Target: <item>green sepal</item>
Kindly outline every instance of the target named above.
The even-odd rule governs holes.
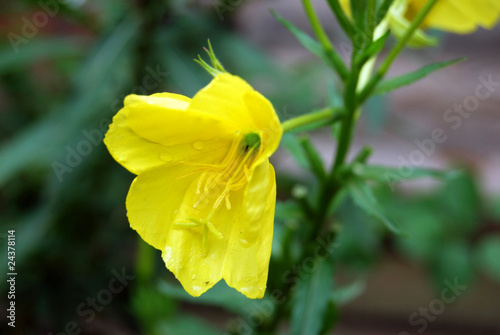
[[[204,48],[205,52],[208,54],[211,64],[211,65],[206,62],[200,55],[198,55],[198,59],[194,59],[194,61],[198,63],[205,70],[211,75],[214,77],[222,73],[225,73],[226,71],[223,66],[217,58],[213,50],[213,49],[209,39],[208,42],[208,47],[210,48]]]

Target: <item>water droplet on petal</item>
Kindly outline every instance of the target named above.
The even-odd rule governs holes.
[[[192,278],[194,281],[196,279],[196,275],[193,275]]]
[[[246,239],[240,238],[239,240],[242,246],[246,248],[250,247],[251,245]]]
[[[167,162],[168,162],[172,161],[173,157],[169,152],[163,151],[165,152],[160,153],[160,157],[159,155],[160,160]]]
[[[197,150],[203,150],[205,148],[205,144],[201,141],[197,141],[193,143],[193,148]]]

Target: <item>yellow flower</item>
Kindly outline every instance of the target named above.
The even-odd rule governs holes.
[[[472,33],[479,27],[483,27],[489,29],[493,28],[498,22],[500,14],[500,0],[438,0],[419,28],[407,45],[414,47],[418,47],[432,45],[436,44],[436,39],[426,34],[424,30],[430,28],[461,34]],[[395,0],[390,8],[384,24],[388,24],[393,33],[398,37],[403,35],[417,14],[428,0]],[[340,0],[341,5],[349,16],[351,15],[349,3],[350,0]]]
[[[191,99],[178,94],[162,93],[145,96],[130,95],[125,98],[124,106],[115,116],[104,141],[113,157],[128,170],[137,175],[130,188],[126,203],[130,224],[147,243],[162,251],[162,259],[190,295],[199,296],[223,278],[231,286],[250,298],[261,298],[265,291],[272,243],[276,190],[274,169],[267,158],[278,148],[282,133],[280,122],[270,102],[239,77],[222,72]]]
[[[439,0],[425,19],[421,28],[433,28],[445,31],[462,34],[470,33],[474,31],[479,27],[483,27],[488,29],[492,29],[498,21],[500,12],[500,1],[496,0]],[[404,16],[411,22],[427,1],[428,0],[406,0],[402,2],[407,2],[407,7]]]

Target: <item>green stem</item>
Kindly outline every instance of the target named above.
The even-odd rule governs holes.
[[[385,75],[389,69],[396,58],[400,53],[431,10],[438,0],[428,0],[425,5],[424,5],[410,25],[408,29],[403,36],[397,43],[383,62],[375,74],[362,91],[359,95],[359,99],[358,99],[360,103],[364,102],[368,97],[372,91],[379,82]]]
[[[322,121],[326,121],[329,120],[333,121],[337,119],[343,115],[340,109],[331,108],[327,108],[311,113],[307,114],[285,121],[281,124],[282,126],[283,132],[287,132],[303,126]]]
[[[302,0],[303,6],[309,21],[315,34],[317,37],[328,58],[332,63],[332,65],[337,73],[338,73],[342,80],[346,80],[349,74],[347,69],[344,63],[340,57],[336,52],[328,37],[323,29],[321,24],[315,12],[310,0]]]

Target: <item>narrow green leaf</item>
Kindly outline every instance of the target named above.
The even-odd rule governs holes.
[[[474,261],[479,268],[484,273],[494,279],[500,284],[500,264],[499,260],[500,252],[500,235],[496,234],[498,235],[487,236],[480,241],[476,248],[474,252]]]
[[[324,168],[322,159],[316,149],[313,145],[308,137],[304,136],[299,140],[300,144],[311,167],[311,170],[316,176],[319,180],[326,180],[327,176],[326,172]]]
[[[355,29],[352,22],[347,16],[341,6],[339,2],[339,0],[327,0],[328,3],[332,11],[336,17],[339,24],[348,37],[352,40],[354,37],[355,33]]]
[[[378,7],[376,15],[376,25],[378,25],[384,18],[389,10],[390,7],[394,1],[395,0],[383,0],[383,1],[379,7]]]
[[[307,170],[311,170],[312,168],[306,155],[297,137],[294,135],[286,133],[282,137],[281,142],[297,163],[300,166]]]
[[[331,263],[327,261],[318,261],[316,270],[304,277],[299,283],[298,289],[294,298],[294,302],[292,310],[291,335],[316,335],[320,332],[323,321],[323,317],[330,317],[324,314],[328,306],[331,291],[333,287],[333,267]]]
[[[339,305],[343,305],[348,303],[352,301],[361,295],[365,291],[366,285],[366,281],[359,279],[349,284],[339,287],[335,287],[332,293],[332,299],[335,303]]]
[[[275,18],[296,37],[299,42],[308,50],[322,60],[336,71],[344,81],[347,77],[348,71],[341,59],[341,58],[336,52],[332,50],[327,54],[321,45],[304,32],[282,17],[278,15],[275,11],[271,11]]]
[[[367,48],[357,57],[357,61],[359,64],[363,64],[367,61],[373,56],[381,52],[385,45],[385,43],[387,39],[390,35],[390,31],[388,31],[378,39],[375,41],[369,44]]]
[[[387,228],[392,232],[396,234],[401,234],[400,230],[386,217],[384,212],[382,208],[379,204],[376,198],[371,189],[362,179],[354,177],[349,180],[347,184],[348,189],[351,196],[354,201],[359,207],[365,211],[370,215],[376,218],[386,225]]]
[[[450,180],[462,174],[462,171],[458,170],[442,170],[419,168],[414,168],[411,170],[407,171],[397,167],[391,167],[375,165],[353,164],[352,169],[353,173],[362,179],[383,182],[387,182],[393,180],[409,180],[430,177],[442,180]]]
[[[375,89],[373,94],[382,94],[404,86],[409,85],[425,77],[431,73],[443,68],[447,67],[456,63],[464,61],[467,58],[461,58],[448,61],[440,62],[425,66],[420,69],[413,72],[402,75],[394,78],[388,79],[378,84],[378,85]]]
[[[82,44],[68,38],[52,38],[50,39],[36,39],[27,44],[20,47],[18,52],[15,52],[10,45],[3,47],[0,51],[0,74],[19,69],[24,69],[34,63],[49,59],[54,59],[70,57],[77,57],[83,55],[84,47]]]

